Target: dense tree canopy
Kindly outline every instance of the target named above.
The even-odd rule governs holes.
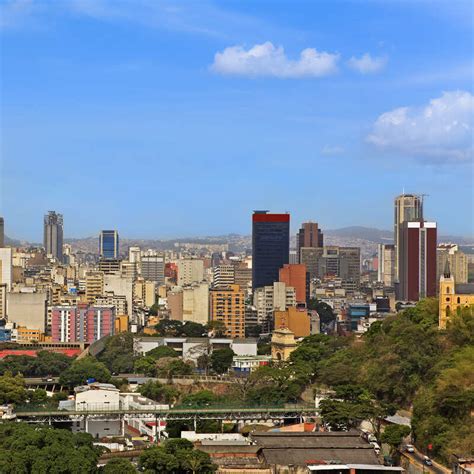
[[[13,376],[9,371],[2,376],[0,376],[0,404],[20,404],[25,401],[28,397],[28,395],[24,385],[23,377],[19,375]]]
[[[26,377],[58,376],[71,365],[74,359],[63,354],[49,351],[39,351],[35,357],[23,355],[9,355],[0,361],[0,375],[8,371],[15,375],[19,373]]]
[[[140,455],[139,462],[140,468],[150,473],[175,474],[181,473],[186,474],[209,474],[216,471],[216,467],[212,462],[208,454],[198,450],[193,449],[193,444],[185,439],[169,439],[161,446],[152,447],[147,449]]]
[[[173,403],[179,396],[179,390],[172,386],[165,385],[157,381],[148,380],[145,384],[140,386],[138,390],[140,394],[157,402],[169,404]]]
[[[104,474],[136,474],[137,470],[131,463],[131,462],[126,459],[120,458],[114,458],[107,462],[107,463],[103,468],[101,472]]]
[[[72,365],[61,374],[59,380],[61,385],[72,387],[85,384],[88,378],[93,378],[99,382],[109,382],[111,378],[111,374],[105,365],[94,358],[90,356],[88,356],[82,359],[75,360]]]
[[[211,355],[210,360],[212,369],[218,374],[222,374],[227,372],[231,366],[234,355],[235,355],[232,349],[226,347],[226,348],[214,350]]]
[[[147,357],[151,357],[154,359],[159,359],[163,357],[177,357],[179,356],[178,352],[173,349],[172,347],[166,346],[159,346],[147,352],[146,355]]]
[[[0,427],[0,472],[7,474],[30,473],[48,473],[83,474],[96,472],[96,465],[101,450],[94,447],[92,436],[84,433],[74,434],[68,430],[34,426],[24,423],[2,423]]]
[[[108,337],[105,343],[105,349],[96,357],[99,361],[104,363],[110,372],[115,373],[129,373],[133,372],[135,356],[134,357],[133,342],[133,334],[129,332],[124,332]]]

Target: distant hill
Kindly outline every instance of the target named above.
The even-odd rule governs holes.
[[[338,229],[328,230],[323,230],[324,236],[338,237],[350,239],[356,239],[365,240],[378,243],[386,243],[393,240],[393,232],[391,231],[372,228],[360,226],[351,226]]]

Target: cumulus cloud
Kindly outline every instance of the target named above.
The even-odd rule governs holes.
[[[268,76],[282,78],[320,77],[335,73],[337,69],[337,63],[340,55],[323,52],[319,52],[313,48],[309,48],[302,50],[298,59],[292,60],[287,57],[283,47],[275,47],[270,41],[262,44],[257,44],[247,50],[241,46],[234,46],[226,48],[221,52],[216,53],[211,69],[217,73],[227,75],[235,75],[255,77],[260,76]]]
[[[353,69],[357,71],[362,74],[368,74],[380,72],[384,68],[387,63],[387,57],[372,57],[369,53],[365,53],[359,58],[353,56],[348,62],[348,65]]]
[[[441,97],[431,99],[427,105],[418,108],[412,107],[401,107],[380,115],[373,126],[372,132],[367,138],[369,142],[382,149],[401,152],[410,156],[419,156],[431,161],[465,161],[472,160],[474,153],[473,143],[474,123],[474,97],[471,93],[464,91],[450,91],[442,93]]]

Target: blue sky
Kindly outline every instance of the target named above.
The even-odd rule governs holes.
[[[7,235],[40,241],[44,211],[55,210],[64,214],[66,237],[96,235],[101,228],[117,228],[123,237],[165,237],[250,232],[250,214],[254,208],[291,212],[293,230],[304,220],[318,221],[323,228],[362,225],[390,229],[393,217],[392,198],[403,191],[426,193],[426,216],[437,221],[441,234],[473,235],[473,57],[472,4],[468,1],[224,1],[72,0],[68,1],[2,0],[0,22],[1,58],[1,126],[0,211],[5,217]]]

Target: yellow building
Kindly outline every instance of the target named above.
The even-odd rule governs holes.
[[[86,290],[85,294],[87,303],[92,304],[94,303],[96,298],[102,296],[104,291],[104,274],[101,272],[88,272],[86,275]]]
[[[142,279],[135,281],[134,290],[134,294],[135,298],[141,301],[145,307],[149,307],[153,306],[156,301],[156,286],[155,282],[150,281],[146,281]]]
[[[288,329],[284,328],[274,330],[272,334],[271,346],[271,350],[272,358],[277,361],[286,361],[289,357],[291,353],[295,350],[297,345],[296,343],[294,334]]]
[[[19,326],[16,330],[17,330],[17,337],[16,342],[20,344],[25,343],[29,343],[33,341],[42,342],[44,341],[44,333],[38,329],[31,329],[23,326]]]
[[[451,275],[450,269],[448,260],[444,273],[440,278],[439,299],[439,329],[445,329],[449,320],[450,315],[455,313],[460,309],[474,305],[474,284],[470,283],[466,283],[456,284],[454,276]]]
[[[128,316],[126,315],[118,315],[117,317],[116,315],[114,326],[115,334],[128,331]]]
[[[311,327],[309,314],[305,309],[301,310],[296,307],[290,307],[284,311],[274,311],[274,325],[275,329],[281,329],[286,328],[293,332],[294,336],[298,338],[301,337],[306,337],[310,335]]]
[[[235,338],[241,338],[245,337],[245,294],[239,285],[229,285],[229,286],[210,290],[210,317],[211,321],[220,321],[224,323],[226,328],[226,337]]]

